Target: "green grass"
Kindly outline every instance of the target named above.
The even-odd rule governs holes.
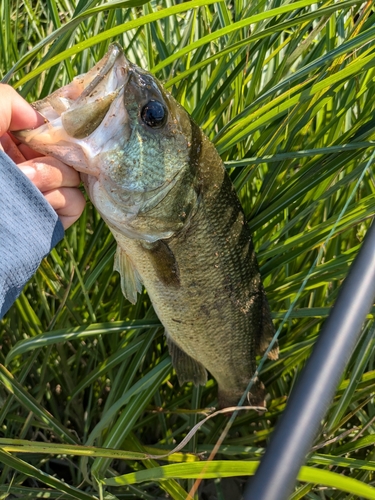
[[[216,406],[216,383],[211,378],[206,387],[179,386],[168,357],[163,332],[145,291],[134,307],[122,297],[118,274],[112,271],[115,246],[112,236],[91,206],[43,264],[0,325],[2,341],[0,357],[0,498],[150,499],[161,498],[185,499],[196,478],[252,475],[290,393],[362,241],[375,210],[375,180],[372,169],[375,133],[375,15],[373,3],[353,0],[315,2],[282,0],[217,2],[204,0],[187,2],[131,0],[111,2],[61,0],[0,2],[0,75],[30,101],[41,98],[89,68],[103,55],[112,40],[122,43],[130,60],[155,73],[202,127],[224,158],[249,220],[276,326],[280,328],[280,360],[263,364],[261,377],[269,392],[267,413],[240,412],[210,465],[200,460],[213,450],[228,420],[222,414],[207,420],[183,450],[159,461],[152,457],[173,449],[204,416],[200,410]],[[308,461],[300,473],[292,499],[343,499],[374,498],[375,386],[373,311],[368,317],[363,336],[347,368]],[[223,498],[220,481],[214,482],[218,499]]]

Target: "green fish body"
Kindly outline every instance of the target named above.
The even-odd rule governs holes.
[[[186,112],[153,76],[127,61],[121,48],[115,43],[92,70],[33,105],[46,119],[46,124],[32,131],[23,131],[17,135],[35,150],[54,156],[80,171],[90,199],[110,228],[117,242],[115,268],[120,274],[123,293],[134,304],[143,284],[165,329],[168,347],[180,384],[190,381],[197,385],[207,383],[207,369],[217,381],[219,406],[225,407],[237,404],[255,371],[255,356],[265,351],[274,333],[274,329],[249,230],[241,205],[216,149]],[[257,380],[248,396],[251,403],[262,404],[264,395],[263,385]],[[277,345],[268,356],[275,360],[278,351]]]

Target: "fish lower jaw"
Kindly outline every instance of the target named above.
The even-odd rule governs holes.
[[[43,126],[33,130],[26,130],[18,132],[14,134],[19,140],[41,154],[53,157],[65,163],[81,173],[96,177],[100,175],[100,170],[93,158],[96,154],[89,145],[87,145],[84,141],[72,139],[66,132],[61,123],[47,123]]]

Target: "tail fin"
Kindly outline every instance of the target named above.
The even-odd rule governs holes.
[[[268,347],[275,333],[275,329],[272,321],[271,314],[266,296],[263,289],[262,299],[262,330],[259,337],[259,344],[257,350],[257,354],[263,354]],[[278,341],[277,340],[272,349],[268,354],[268,358],[272,360],[278,359],[279,351]]]
[[[265,387],[261,381],[256,380],[247,395],[247,400],[245,400],[245,405],[249,404],[252,406],[260,406],[265,407],[266,405],[265,401],[266,391]],[[224,390],[219,387],[218,392],[218,404],[220,409],[233,406],[237,406],[243,394],[243,391],[233,390]]]

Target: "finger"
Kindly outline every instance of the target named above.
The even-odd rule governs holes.
[[[12,140],[17,146],[25,158],[25,160],[29,160],[33,158],[38,158],[42,155],[39,151],[35,151],[35,149],[31,149],[27,144],[22,144],[22,142],[14,135],[10,132],[9,131],[9,135]],[[1,142],[1,137],[0,140]]]
[[[45,122],[45,119],[10,86],[5,84],[0,84],[1,106],[0,111],[0,137],[9,130],[20,130],[28,128],[34,128],[41,125]]]
[[[41,153],[34,150],[27,145],[25,144],[20,143],[18,146],[18,148],[22,154],[25,158],[27,160],[36,158],[41,157]]]
[[[52,157],[46,156],[24,161],[18,165],[21,170],[33,183],[42,193],[63,187],[78,187],[80,183],[79,173],[75,170],[64,163]]]
[[[12,141],[17,147],[23,156],[24,157],[22,161],[39,157],[41,156],[41,153],[34,150],[27,145],[20,142],[20,140],[11,133],[7,133],[9,134],[6,134],[2,137],[0,137],[0,144],[3,138],[4,137],[9,136]]]
[[[85,206],[85,199],[79,188],[60,188],[43,193],[46,199],[56,211],[65,229],[71,226],[81,215]]]
[[[7,133],[0,137],[0,149],[1,149],[16,163],[20,163],[26,160],[22,153],[9,135]]]

